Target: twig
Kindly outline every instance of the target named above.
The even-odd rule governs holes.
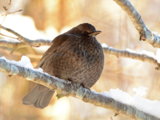
[[[157,35],[151,32],[147,27],[141,18],[141,17],[137,11],[128,0],[113,0],[126,12],[133,23],[138,32],[139,32],[140,36],[140,40],[143,40],[149,42],[153,47],[157,47],[160,48],[160,36]]]
[[[23,10],[21,9],[13,12],[9,12],[5,14],[0,15],[2,16],[15,13],[17,12],[21,12]]]
[[[15,39],[19,39],[11,36],[10,36],[0,33],[0,35],[11,38]]]
[[[6,12],[6,13],[1,24],[0,23],[0,28],[1,30],[1,25],[2,25],[7,15],[8,9],[9,8],[11,4],[11,0],[10,0],[8,4],[8,8],[5,6],[3,6],[3,7]]]
[[[18,48],[27,47],[28,45],[21,42],[14,42],[8,41],[1,39],[0,40],[0,46],[5,46],[9,48],[13,48],[17,47]]]
[[[19,48],[31,46],[23,42],[14,42],[2,39],[0,39],[0,46],[5,46],[9,48],[13,48],[17,47],[17,50]],[[30,41],[31,45],[33,41],[33,45],[34,44],[37,42],[37,44],[41,44],[41,46],[50,46],[51,44],[51,40],[39,39],[38,40],[32,41]]]

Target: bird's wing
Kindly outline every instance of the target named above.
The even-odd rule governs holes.
[[[46,62],[48,58],[54,54],[61,45],[63,43],[69,39],[70,37],[70,35],[68,34],[64,34],[57,36],[52,42],[52,44],[49,49],[45,52],[43,56],[36,67],[37,68],[42,67],[45,62],[45,60]]]

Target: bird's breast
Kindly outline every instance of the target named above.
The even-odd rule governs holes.
[[[100,44],[95,40],[96,41],[87,42],[83,40],[76,40],[64,45],[67,45],[65,46],[58,51],[54,56],[53,61],[53,66],[55,69],[56,75],[61,78],[67,80],[67,79],[71,80],[80,84],[84,84],[85,86],[90,88],[98,79],[100,76],[103,69],[104,61],[104,56],[102,48]]]

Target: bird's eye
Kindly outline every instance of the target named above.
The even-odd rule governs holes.
[[[87,32],[85,31],[83,31],[83,34],[87,35]]]

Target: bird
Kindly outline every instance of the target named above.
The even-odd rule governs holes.
[[[58,36],[53,40],[51,45],[47,51],[44,54],[36,67],[37,68],[42,68],[44,73],[45,72],[56,77],[79,84],[86,88],[90,89],[97,81],[100,77],[104,66],[104,55],[103,50],[101,45],[97,40],[95,36],[102,32],[101,31],[97,31],[94,26],[88,23],[83,23]],[[54,93],[54,91],[42,85],[38,84],[22,99],[22,103],[25,105],[33,105],[37,108],[43,109],[43,108],[47,107]]]

